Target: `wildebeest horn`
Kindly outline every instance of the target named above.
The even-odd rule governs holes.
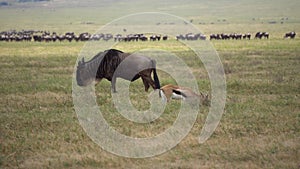
[[[84,64],[84,59],[83,57],[81,61],[78,61],[78,65],[80,65]]]

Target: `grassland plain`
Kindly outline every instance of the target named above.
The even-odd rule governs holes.
[[[299,36],[292,40],[282,38],[287,31],[300,32],[299,19],[299,1],[293,0],[241,1],[237,4],[235,0],[201,1],[190,0],[183,3],[179,1],[138,1],[132,5],[127,1],[108,1],[104,4],[99,1],[95,6],[95,1],[73,1],[55,1],[36,4],[32,3],[0,8],[0,31],[15,29],[31,29],[55,31],[62,34],[68,31],[81,32],[94,32],[102,25],[121,16],[131,13],[149,11],[165,12],[181,16],[193,21],[205,34],[222,33],[268,31],[272,37],[268,40],[233,41],[213,41],[212,43],[218,52],[223,63],[227,81],[227,100],[225,112],[217,129],[210,139],[202,145],[197,142],[209,108],[201,109],[194,127],[186,138],[177,146],[165,154],[151,158],[141,159],[132,159],[115,156],[103,150],[90,139],[79,124],[72,102],[72,76],[77,56],[84,45],[82,42],[42,43],[27,42],[19,43],[0,42],[0,168],[299,168],[300,162],[300,89],[299,85],[300,43]],[[109,81],[102,81],[97,87],[97,101],[106,120],[118,131],[129,136],[148,137],[160,133],[173,124],[178,112],[180,101],[172,101],[158,120],[149,124],[136,124],[121,117],[111,103],[110,85]],[[131,52],[142,49],[160,47],[165,50],[174,52],[186,62],[197,76],[199,75],[198,84],[202,91],[210,91],[210,82],[202,63],[194,63],[192,52],[173,39],[165,42],[121,43],[114,47],[127,52]],[[136,109],[147,109],[149,105],[140,80],[132,83],[130,98]],[[162,84],[173,82],[172,78],[160,70],[158,73]],[[276,20],[276,24],[268,23]]]
[[[300,2],[296,0],[267,0],[263,1],[257,0],[216,0],[212,1],[202,0],[189,0],[184,2],[177,0],[168,0],[164,1],[156,0],[150,2],[138,0],[114,1],[108,1],[104,0],[100,1],[91,0],[87,1],[51,0],[51,1],[35,3],[12,3],[12,6],[4,7],[0,7],[0,30],[3,31],[13,29],[21,30],[24,29],[30,29],[54,31],[60,33],[64,33],[68,31],[81,32],[95,32],[100,26],[112,21],[125,15],[142,12],[163,12],[172,14],[183,17],[195,25],[206,26],[210,28],[206,33],[211,33],[211,30],[217,30],[213,33],[225,32],[230,31],[235,32],[244,32],[267,31],[274,30],[274,28],[288,26],[289,30],[285,29],[274,32],[284,33],[287,31],[298,31],[299,25],[291,26],[292,23],[300,23],[298,6],[300,5]],[[271,22],[276,24],[268,24]],[[240,26],[247,25],[248,27]]]
[[[300,131],[299,64],[300,60],[299,51],[300,39],[284,40],[280,38],[267,40],[233,41],[216,41],[212,42],[219,54],[224,65],[227,81],[227,101],[224,115],[218,127],[212,137],[206,142],[200,145],[197,139],[205,120],[208,111],[207,107],[201,110],[194,127],[186,138],[177,146],[165,154],[151,158],[141,159],[131,159],[119,157],[106,152],[92,142],[80,126],[73,108],[71,93],[72,74],[76,59],[84,43],[33,43],[8,43],[0,42],[1,95],[0,99],[1,109],[0,128],[1,134],[0,164],[1,168],[298,168],[300,163],[300,141],[299,137]],[[103,81],[96,87],[97,93],[97,100],[108,123],[121,133],[131,136],[142,137],[147,137],[155,135],[163,131],[173,123],[178,113],[180,102],[175,101],[168,105],[163,115],[155,123],[145,124],[136,124],[125,119],[114,110],[109,89],[110,85],[109,81]],[[184,59],[202,77],[197,81],[202,91],[209,91],[210,87],[208,77],[203,66],[190,61],[192,52],[174,40],[170,40],[165,42],[119,43],[116,48],[130,52],[151,46],[160,46],[166,50],[172,51]],[[138,109],[146,109],[148,105],[147,98],[143,90],[141,81],[132,83],[130,99]],[[174,80],[160,71],[161,83],[166,84]]]

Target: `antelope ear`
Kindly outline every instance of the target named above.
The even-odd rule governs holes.
[[[84,56],[82,59],[82,63],[86,62],[84,60]]]

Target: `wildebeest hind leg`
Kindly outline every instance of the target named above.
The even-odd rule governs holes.
[[[150,84],[152,88],[155,89],[156,89],[156,87],[154,81],[150,78],[152,77],[148,76],[144,78],[148,85],[148,88],[149,88]],[[147,90],[148,90],[148,89],[147,89]]]
[[[154,90],[156,89],[156,87],[154,82],[150,77],[149,82],[150,86],[151,85]]]
[[[142,79],[145,89],[146,92],[148,92],[149,86],[150,88],[148,81],[147,82],[146,78],[142,77]]]

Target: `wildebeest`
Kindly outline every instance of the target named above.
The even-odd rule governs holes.
[[[251,35],[252,34],[248,33],[243,35],[243,39],[247,39],[250,40],[251,39]]]
[[[176,40],[185,40],[185,35],[184,37],[181,33],[180,35],[176,35]]]
[[[238,33],[234,33],[232,37],[232,39],[241,40],[242,38],[242,34]]]
[[[86,86],[90,84],[94,81],[99,82],[104,78],[111,81],[111,87],[114,93],[116,91],[116,78],[119,77],[132,82],[136,80],[141,77],[145,87],[145,91],[149,91],[148,90],[151,85],[153,89],[160,89],[160,83],[156,71],[156,61],[146,56],[135,54],[125,53],[121,51],[114,49],[110,49],[103,52],[98,53],[97,55],[93,57],[90,61],[86,62],[83,60],[78,62],[76,77],[77,84],[80,86]],[[152,80],[151,75],[153,71],[153,75],[154,81]]]
[[[206,40],[206,35],[202,34],[201,34],[199,38],[201,39],[199,40]]]
[[[82,33],[78,36],[78,40],[75,41],[81,40],[79,41],[87,41],[91,38],[91,34],[90,34],[87,32],[83,33]]]
[[[153,35],[151,36],[150,37],[150,41],[157,41],[155,40],[160,41],[161,37],[161,35]]]
[[[285,34],[284,38],[289,38],[294,39],[296,35],[296,33],[294,32],[289,32]]]
[[[269,33],[267,32],[257,32],[255,36],[255,40],[257,38],[261,39],[264,38],[269,39]]]
[[[69,41],[70,43],[75,37],[75,36],[74,32],[69,32],[65,33],[65,39]]]
[[[221,39],[221,35],[219,34],[211,34],[210,36],[210,40],[217,39],[215,40],[220,40]]]
[[[227,40],[231,38],[230,35],[222,33],[221,36],[222,40]]]
[[[167,40],[168,38],[167,34],[166,36],[165,34],[163,37],[163,40]]]
[[[198,39],[198,35],[197,37],[196,35],[192,33],[189,33],[185,35],[185,39],[188,40],[197,40]],[[199,35],[200,35],[200,34],[199,33]]]

